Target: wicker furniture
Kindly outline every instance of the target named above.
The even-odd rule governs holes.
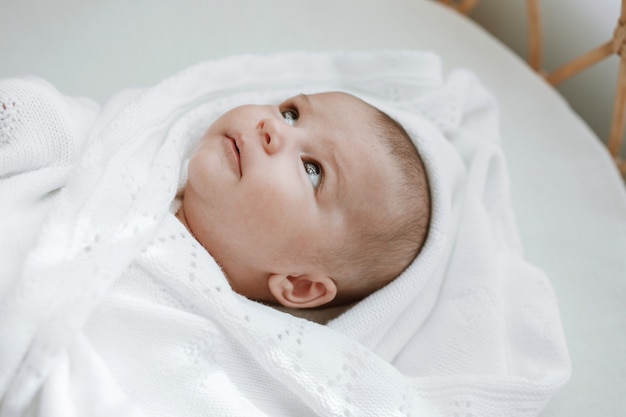
[[[619,56],[620,62],[613,109],[612,124],[607,144],[608,150],[615,162],[622,175],[626,177],[626,160],[620,157],[620,153],[624,140],[624,131],[626,120],[626,0],[622,0],[620,16],[613,32],[612,38],[601,45],[563,65],[550,73],[544,70],[542,62],[542,50],[543,46],[542,35],[541,15],[539,5],[539,0],[526,0],[528,21],[528,54],[527,59],[530,66],[544,77],[548,83],[554,86],[572,77],[580,72],[614,54]],[[438,0],[452,8],[467,16],[477,4],[479,0]]]

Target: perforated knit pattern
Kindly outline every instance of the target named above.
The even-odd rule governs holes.
[[[15,100],[5,96],[0,98],[0,145],[6,145],[15,134],[15,130],[19,120],[19,112]]]
[[[48,103],[25,118],[20,93],[4,94],[2,152],[16,143],[30,144],[31,128],[59,139],[79,138],[86,147],[49,214],[36,244],[9,285],[1,288],[0,323],[0,417],[18,415],[33,406],[56,415],[177,416],[430,416],[467,417],[534,416],[568,377],[569,364],[554,297],[544,274],[526,263],[521,256],[508,201],[508,182],[498,147],[497,129],[493,125],[497,106],[471,74],[457,71],[444,83],[436,56],[417,52],[380,52],[376,53],[292,54],[235,57],[194,66],[150,89],[112,101],[89,130],[76,135],[85,124],[62,114],[81,114],[49,99],[49,86],[31,87],[32,102]],[[399,278],[324,326],[255,303],[233,292],[217,263],[169,211],[185,175],[181,170],[200,135],[215,117],[234,105],[252,102],[279,102],[291,94],[340,89],[355,93],[389,113],[408,129],[427,166],[433,204],[431,228],[423,251]],[[15,173],[66,160],[65,151],[43,147],[35,165],[26,155],[14,155]]]
[[[0,92],[0,173],[13,173],[29,171],[44,167],[55,166],[66,164],[76,156],[76,140],[73,127],[67,109],[63,104],[61,95],[46,83],[39,81],[24,79],[18,79],[3,82],[3,87]]]

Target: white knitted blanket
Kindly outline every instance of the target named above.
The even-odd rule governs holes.
[[[88,100],[65,97],[48,84],[35,78],[0,81],[0,416],[342,416],[535,416],[569,375],[569,360],[554,295],[545,274],[524,260],[510,203],[508,175],[499,142],[497,105],[472,74],[459,70],[443,78],[438,58],[429,52],[295,53],[264,56],[238,56],[194,66],[149,89],[120,92],[101,108]],[[397,118],[410,132],[427,166],[433,201],[431,229],[422,253],[397,280],[324,325],[250,301],[232,291],[216,263],[174,217],[170,206],[185,177],[184,162],[202,132],[215,117],[235,105],[251,102],[279,102],[292,94],[341,89],[360,96]]]

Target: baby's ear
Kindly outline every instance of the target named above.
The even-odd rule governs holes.
[[[337,293],[337,288],[333,279],[324,275],[305,275],[291,276],[276,274],[272,274],[268,281],[269,290],[279,303],[285,307],[302,309],[305,308],[314,308],[328,303],[334,299]]]

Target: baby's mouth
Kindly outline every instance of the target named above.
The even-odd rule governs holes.
[[[235,139],[230,136],[227,136],[227,137],[232,145],[234,156],[235,163],[239,172],[241,178],[242,172],[240,154],[240,150]]]

